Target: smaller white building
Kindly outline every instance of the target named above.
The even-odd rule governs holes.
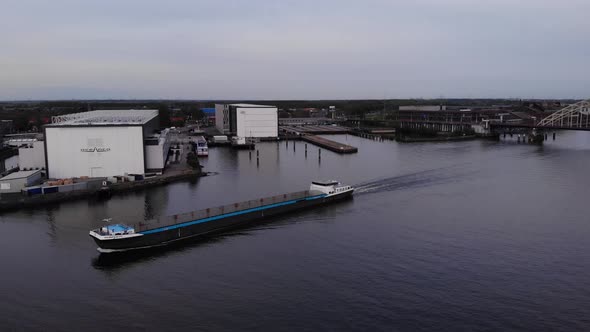
[[[170,137],[170,129],[166,128],[159,133],[145,139],[146,163],[146,172],[153,172],[161,174],[166,165],[170,148],[171,142]]]
[[[42,180],[42,175],[40,170],[35,170],[33,171],[20,171],[12,173],[0,179],[0,193],[19,193],[23,188],[38,184]]]
[[[266,105],[244,104],[215,104],[215,111],[216,127],[222,134],[246,138],[278,138],[278,110],[276,106]]]
[[[14,155],[4,160],[4,169],[5,171],[9,171],[19,167],[19,157],[18,155]]]
[[[19,166],[21,170],[40,170],[46,168],[45,161],[45,147],[43,141],[35,141],[22,145],[18,150],[19,154]]]

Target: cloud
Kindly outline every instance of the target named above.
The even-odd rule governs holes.
[[[586,1],[500,1],[438,0],[397,1],[376,0],[272,1],[168,1],[75,1],[71,0],[39,1],[22,0],[9,2],[0,13],[0,41],[3,45],[0,57],[0,99],[85,98],[298,99],[327,98],[446,97],[523,97],[556,98],[587,97],[590,69],[586,64],[590,51],[590,45],[584,41],[590,29],[590,22],[585,16],[590,7]]]

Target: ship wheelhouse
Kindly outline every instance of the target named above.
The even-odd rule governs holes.
[[[328,180],[324,181],[313,181],[310,187],[310,191],[319,191],[325,194],[330,195],[335,195],[354,190],[353,186],[344,186],[340,184],[340,182],[333,180]]]

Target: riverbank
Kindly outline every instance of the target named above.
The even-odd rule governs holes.
[[[70,201],[94,197],[99,198],[103,198],[127,192],[144,190],[144,189],[176,182],[190,180],[194,180],[210,174],[199,170],[184,170],[182,171],[174,172],[138,181],[115,183],[99,189],[93,190],[84,190],[65,192],[61,192],[43,195],[27,196],[20,194],[3,194],[0,198],[0,212],[9,211],[27,208],[33,208]]]

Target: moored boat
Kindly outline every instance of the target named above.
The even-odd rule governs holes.
[[[203,136],[199,136],[196,140],[196,150],[197,156],[202,157],[208,156],[208,145],[206,140]]]
[[[98,251],[105,253],[147,248],[164,245],[188,238],[196,237],[244,226],[255,221],[305,208],[315,207],[352,197],[354,190],[353,186],[343,185],[336,181],[313,181],[308,190],[242,202],[175,215],[147,221],[131,225],[115,224],[108,225],[90,231],[89,234],[99,246]]]

